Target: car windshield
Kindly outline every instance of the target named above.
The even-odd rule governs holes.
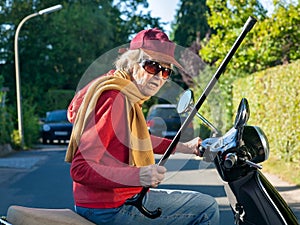
[[[179,116],[175,108],[157,108],[151,112],[151,117],[157,117],[166,118],[170,118],[179,117]]]
[[[68,121],[67,116],[67,112],[65,111],[55,111],[53,112],[49,112],[46,119],[46,122],[57,122]]]

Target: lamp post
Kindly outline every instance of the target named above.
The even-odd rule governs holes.
[[[28,20],[34,17],[54,12],[59,10],[62,9],[62,5],[56,5],[51,7],[41,10],[36,13],[31,14],[24,18],[19,24],[16,30],[14,43],[15,59],[15,65],[16,85],[17,105],[18,125],[18,129],[20,140],[21,147],[23,148],[24,144],[23,134],[22,117],[21,95],[20,78],[19,64],[18,45],[18,39],[20,30],[23,24]]]

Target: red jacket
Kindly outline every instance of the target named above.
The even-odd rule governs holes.
[[[91,119],[87,127],[81,137],[80,144],[74,156],[71,166],[71,176],[73,180],[73,189],[75,204],[78,206],[90,208],[113,208],[121,206],[127,199],[140,192],[141,188],[139,177],[140,168],[129,166],[129,148],[127,147],[128,139],[128,127],[126,123],[125,102],[125,97],[121,92],[114,90],[103,92],[98,100],[95,112],[95,117]],[[86,90],[85,88],[75,96],[68,109],[68,116],[70,121],[74,122],[76,114]],[[154,154],[163,154],[171,142],[167,139],[151,136]]]

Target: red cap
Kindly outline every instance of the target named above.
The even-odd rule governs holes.
[[[130,49],[132,50],[137,49],[141,49],[153,59],[156,60],[166,63],[172,64],[178,67],[178,68],[182,68],[182,66],[178,63],[174,57],[175,45],[173,42],[169,40],[168,36],[163,32],[157,28],[153,28],[153,29],[144,30],[139,32],[132,40],[130,44]]]

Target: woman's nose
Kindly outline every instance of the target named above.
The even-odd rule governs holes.
[[[157,79],[164,80],[162,76],[162,71],[159,72],[153,76]]]

